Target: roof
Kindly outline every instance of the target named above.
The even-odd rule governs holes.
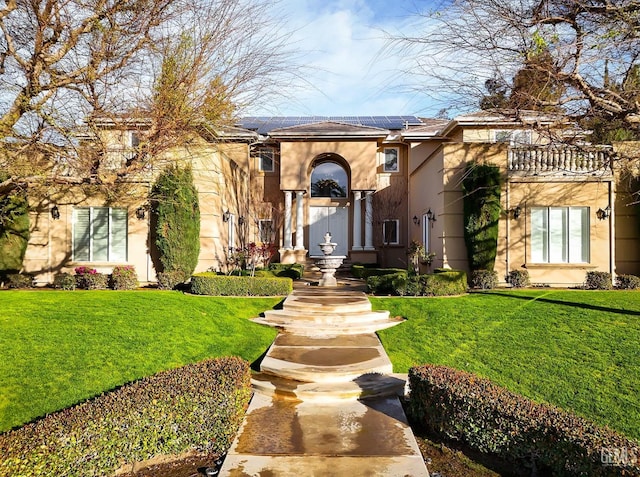
[[[276,116],[272,117],[264,116],[248,117],[240,119],[237,125],[242,128],[252,130],[264,135],[270,134],[274,130],[280,130],[293,127],[314,124],[338,124],[374,128],[388,130],[399,130],[404,129],[409,126],[420,125],[422,124],[421,120],[415,116],[300,116]]]
[[[389,130],[375,127],[349,124],[331,121],[325,121],[321,122],[299,125],[271,130],[269,136],[276,138],[289,138],[293,139],[311,137],[338,138],[361,138],[365,137],[374,138],[384,137],[389,134]]]

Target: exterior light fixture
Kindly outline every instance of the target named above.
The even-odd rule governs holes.
[[[225,223],[229,222],[231,213],[230,215],[229,209],[228,211],[227,209],[222,215],[222,219],[224,223]]]
[[[416,225],[416,226],[420,224],[420,219],[416,216],[414,215],[412,220],[413,220],[414,225]]]
[[[596,217],[600,220],[604,220],[610,217],[611,213],[611,209],[609,204],[604,210],[600,208],[596,211]]]
[[[240,216],[238,219],[238,224],[241,226],[245,224],[245,220],[244,216]]]
[[[431,210],[430,208],[429,208],[426,214],[428,222],[430,223],[433,228],[433,224],[437,219],[435,215]]]
[[[513,218],[517,220],[521,215],[522,210],[520,206],[517,206],[511,209],[511,210]]]
[[[51,209],[50,214],[51,212],[51,217],[55,220],[59,220],[60,218],[60,212],[58,207],[56,206],[58,205],[54,205]]]
[[[141,206],[137,208],[135,212],[136,218],[139,220],[144,220],[146,215],[145,207]]]

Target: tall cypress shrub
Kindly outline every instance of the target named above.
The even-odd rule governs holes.
[[[151,197],[155,213],[155,242],[159,261],[158,272],[163,274],[164,282],[169,288],[188,279],[193,273],[197,264],[200,248],[200,215],[198,193],[194,184],[192,171],[190,167],[181,168],[173,164],[163,171],[157,179],[152,190]]]
[[[462,186],[464,194],[463,202],[464,212],[464,235],[471,272],[478,270],[487,270],[491,271],[494,269],[497,250],[498,226],[501,210],[500,199],[502,179],[499,168],[493,165],[470,162],[466,167]]]
[[[0,197],[0,275],[4,275],[8,273],[15,273],[21,270],[30,234],[30,222],[28,210],[28,201],[25,193],[19,192]],[[0,182],[8,178],[6,175],[0,174]]]

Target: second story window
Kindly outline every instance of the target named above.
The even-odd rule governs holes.
[[[274,149],[261,149],[258,153],[258,167],[260,171],[267,172],[274,172]]]
[[[134,149],[140,146],[140,137],[137,132],[131,131],[129,133],[129,146]]]
[[[384,148],[383,155],[383,172],[399,172],[399,152],[398,148],[392,147],[394,148]]]

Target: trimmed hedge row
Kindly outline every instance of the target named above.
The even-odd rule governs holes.
[[[191,276],[191,292],[200,295],[225,296],[273,296],[288,295],[293,289],[292,278],[249,277],[218,275],[214,272],[203,272]]]
[[[274,276],[279,277],[287,277],[296,280],[302,278],[304,271],[304,265],[296,263],[292,264],[270,263],[268,267],[268,270],[273,273]]]
[[[156,455],[175,455],[191,450],[219,455],[228,449],[241,423],[251,395],[249,364],[239,358],[229,357],[209,360],[160,373],[133,383],[10,432],[0,435],[0,475],[25,476],[89,476],[110,475],[124,464],[148,459]]]
[[[517,464],[547,468],[557,476],[579,476],[640,475],[640,463],[632,461],[640,455],[640,444],[630,440],[608,428],[602,428],[585,419],[552,406],[535,403],[470,373],[442,366],[426,365],[409,369],[410,394],[409,413],[413,420],[439,436],[464,442],[474,449],[485,453],[497,455],[506,460]],[[620,455],[627,455],[628,459],[621,459]]]
[[[372,276],[367,279],[367,291],[376,294],[388,294],[404,296],[444,296],[459,295],[467,292],[467,279],[465,271],[460,271],[447,269],[446,271],[439,271],[438,273],[422,275],[408,275],[406,270],[388,275]]]
[[[398,268],[380,268],[376,265],[370,265],[366,264],[362,265],[358,265],[354,264],[351,268],[351,273],[355,278],[366,279],[372,276],[379,276],[392,274],[397,273],[407,273],[407,270]]]

